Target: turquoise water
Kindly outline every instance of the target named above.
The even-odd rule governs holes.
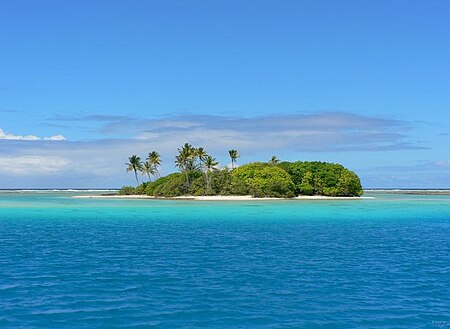
[[[155,200],[108,200],[71,198],[71,193],[4,193],[0,194],[0,328],[321,328],[429,328],[450,327],[450,196],[415,196],[374,194],[374,200],[326,201],[211,202]]]

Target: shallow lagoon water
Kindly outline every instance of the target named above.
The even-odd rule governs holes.
[[[450,327],[450,196],[423,196],[370,193],[376,199],[354,200],[306,200],[214,202],[210,201],[73,199],[74,192],[0,192],[0,328],[188,328],[285,328],[289,327],[326,328],[397,328]]]

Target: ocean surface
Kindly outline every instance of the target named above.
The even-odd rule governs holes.
[[[70,196],[97,192],[23,191],[19,193],[3,191],[0,195],[0,328],[386,328],[437,328],[450,327],[450,196],[441,195],[425,196],[373,193],[374,199],[325,201],[317,200],[213,202],[209,201],[75,199]]]

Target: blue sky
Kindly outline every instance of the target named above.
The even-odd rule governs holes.
[[[318,160],[342,163],[359,174],[365,187],[450,187],[450,35],[450,3],[445,1],[255,1],[24,1],[2,1],[0,16],[0,188],[45,187],[114,187],[133,183],[133,176],[125,174],[124,165],[128,156],[135,153],[143,156],[155,149],[163,155],[163,173],[174,171],[173,159],[177,147],[187,141],[204,147],[226,166],[229,162],[226,150],[236,147],[242,155],[240,162],[267,160],[274,154],[285,160]]]

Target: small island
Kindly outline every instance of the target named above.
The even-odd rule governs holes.
[[[267,162],[253,162],[236,167],[236,163],[240,153],[236,150],[230,150],[231,168],[219,168],[219,163],[201,147],[197,148],[188,143],[178,149],[178,154],[175,158],[175,164],[179,172],[160,177],[159,170],[161,159],[159,153],[155,151],[149,153],[144,163],[139,156],[132,155],[126,164],[128,172],[134,173],[138,186],[124,186],[119,191],[119,196],[145,196],[157,198],[176,198],[215,197],[219,199],[226,196],[249,196],[255,198],[292,198],[305,196],[312,197],[334,197],[338,198],[359,197],[363,192],[359,177],[353,172],[339,164],[315,161],[282,162],[274,156]],[[139,184],[138,174],[145,176],[149,179]]]

